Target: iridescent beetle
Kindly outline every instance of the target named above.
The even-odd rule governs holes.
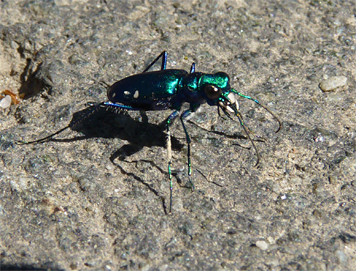
[[[188,177],[193,189],[191,162],[191,141],[185,125],[184,121],[189,115],[197,110],[201,104],[207,103],[211,106],[216,106],[223,111],[225,115],[231,119],[230,113],[235,115],[238,119],[252,145],[256,152],[257,159],[256,166],[259,161],[259,155],[256,147],[249,134],[251,131],[244,123],[239,108],[237,97],[242,97],[251,100],[269,112],[277,121],[279,126],[277,132],[281,129],[281,123],[277,117],[267,108],[257,100],[249,96],[243,94],[230,87],[229,77],[225,72],[220,72],[213,74],[207,74],[199,72],[195,72],[195,63],[191,65],[190,73],[184,70],[176,69],[166,69],[167,59],[167,52],[163,51],[142,73],[130,76],[119,81],[108,87],[107,94],[109,102],[103,102],[98,104],[88,113],[76,121],[56,132],[48,136],[38,140],[27,142],[22,140],[18,143],[27,144],[44,142],[63,131],[76,125],[89,116],[100,107],[104,107],[122,110],[136,110],[140,111],[161,110],[174,110],[167,119],[167,140],[168,170],[170,185],[170,203],[169,212],[171,212],[172,206],[173,189],[171,167],[172,161],[170,127],[171,123],[179,116],[186,136],[186,140],[188,147]],[[147,72],[161,57],[162,59],[161,69],[158,71]],[[183,103],[189,103],[189,109],[181,113],[180,112]]]

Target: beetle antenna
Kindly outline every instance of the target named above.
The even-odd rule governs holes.
[[[249,96],[243,94],[239,92],[234,89],[231,89],[232,92],[240,96],[241,97],[248,99],[255,102],[258,105],[265,109],[268,113],[272,115],[275,120],[277,121],[279,126],[276,132],[277,133],[281,129],[281,125],[282,126],[280,121],[275,114],[270,111],[267,107],[262,104],[257,100]]]

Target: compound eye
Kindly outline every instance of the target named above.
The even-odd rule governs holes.
[[[208,98],[214,100],[220,97],[221,93],[222,93],[221,89],[220,89],[217,87],[213,85],[206,85],[204,88],[204,90]]]

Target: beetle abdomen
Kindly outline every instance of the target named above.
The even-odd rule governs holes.
[[[142,73],[125,78],[117,82],[108,88],[108,97],[111,102],[128,105],[146,110],[164,110],[172,107],[171,101],[175,96],[181,86],[181,81],[188,73],[183,70],[175,70],[165,70]]]

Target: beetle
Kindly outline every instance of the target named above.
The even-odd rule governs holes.
[[[107,96],[109,101],[99,103],[89,112],[74,122],[54,133],[46,137],[33,141],[19,141],[19,143],[25,144],[38,143],[46,141],[65,130],[76,125],[89,116],[100,107],[104,107],[119,110],[136,110],[140,111],[163,110],[175,110],[167,117],[167,149],[168,171],[170,186],[170,198],[169,213],[172,209],[173,193],[172,173],[171,170],[172,160],[170,127],[174,119],[179,117],[186,137],[186,141],[188,149],[188,178],[193,190],[194,186],[192,181],[191,156],[191,140],[184,121],[203,104],[206,103],[212,106],[217,106],[219,115],[220,115],[220,108],[226,116],[232,119],[231,114],[235,115],[238,119],[254,149],[257,157],[256,166],[259,162],[259,154],[255,145],[250,136],[251,130],[247,127],[239,110],[239,105],[237,100],[238,96],[251,100],[269,112],[278,123],[278,132],[281,127],[281,122],[268,108],[252,97],[243,94],[230,87],[230,77],[224,72],[218,72],[213,74],[209,74],[195,71],[195,63],[192,63],[189,73],[181,69],[166,69],[167,63],[167,52],[163,51],[142,73],[136,74],[125,78],[115,83],[107,88]],[[161,68],[157,71],[147,71],[162,57]],[[181,113],[181,108],[184,103],[189,103],[189,108]]]

